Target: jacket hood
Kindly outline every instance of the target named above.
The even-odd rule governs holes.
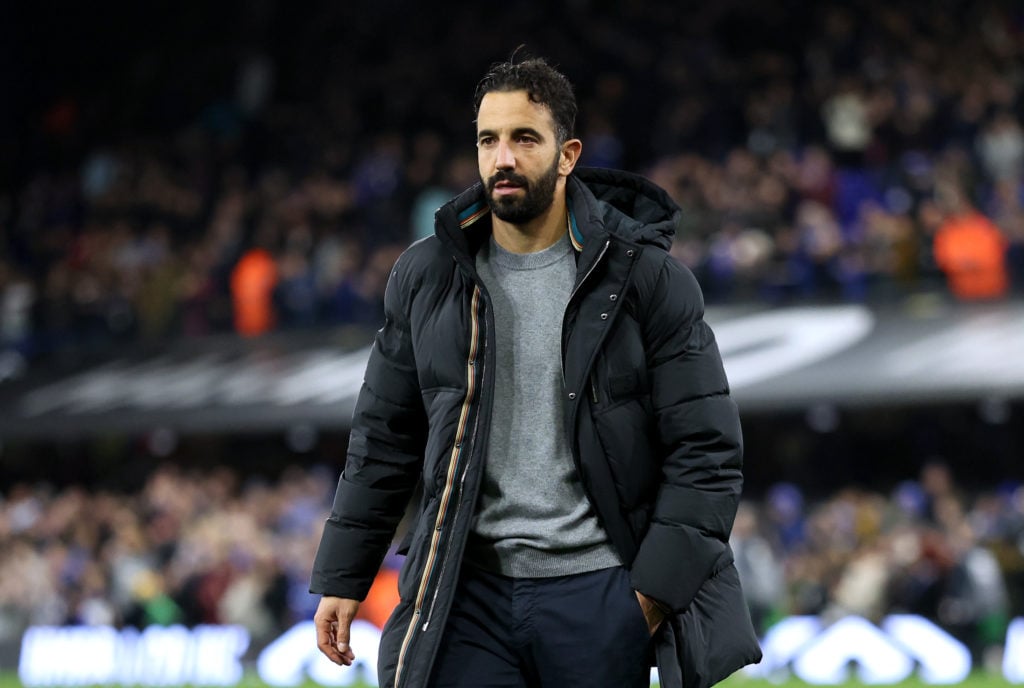
[[[667,192],[642,176],[618,170],[578,167],[569,178],[568,191],[571,212],[575,214],[574,231],[578,225],[585,241],[588,228],[592,231],[599,227],[608,232],[642,244],[652,244],[668,251],[681,214],[679,206],[668,196]]]
[[[567,194],[573,243],[579,251],[589,236],[602,232],[610,233],[640,244],[653,244],[665,250],[670,248],[681,210],[664,190],[642,176],[618,170],[578,167],[567,179]],[[443,242],[451,242],[464,251],[473,252],[472,242],[461,229],[465,229],[490,212],[485,198],[483,185],[479,182],[439,208],[436,215],[436,233]]]

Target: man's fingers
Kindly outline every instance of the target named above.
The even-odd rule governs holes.
[[[319,650],[329,659],[336,664],[342,664],[342,659],[340,654],[337,650],[333,641],[333,634],[329,623],[325,623],[318,619],[315,620],[316,625],[317,645]]]
[[[354,660],[355,656],[350,646],[350,619],[344,619],[339,623],[334,624],[335,628],[335,648],[345,665],[350,665]]]
[[[348,643],[342,642],[337,642],[336,649],[343,664],[347,665],[351,665],[355,658],[354,653],[349,646]]]
[[[338,626],[336,622],[329,621],[325,619],[315,618],[318,648],[328,659],[336,664],[346,666],[351,665],[354,659],[354,655],[346,642],[344,646],[344,651],[340,651],[335,631]]]
[[[315,618],[318,649],[330,660],[335,663],[341,665],[345,664],[341,655],[338,651],[334,642],[333,623],[325,619]]]
[[[648,629],[651,636],[653,636],[665,618],[665,614],[654,602],[638,591],[634,591],[648,625]]]
[[[340,665],[349,666],[354,662],[355,655],[350,646],[350,626],[360,604],[357,600],[325,596],[321,600],[314,618],[317,637],[317,645],[321,652],[333,662]]]

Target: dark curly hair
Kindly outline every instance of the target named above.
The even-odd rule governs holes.
[[[524,90],[532,102],[546,106],[552,114],[558,146],[573,137],[577,110],[577,105],[572,85],[566,77],[551,66],[543,58],[531,58],[515,63],[514,57],[508,61],[495,63],[477,85],[474,97],[474,113],[478,114],[482,98],[489,92],[506,92]]]

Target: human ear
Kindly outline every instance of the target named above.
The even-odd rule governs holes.
[[[580,157],[582,149],[582,142],[578,139],[571,139],[563,143],[561,149],[559,159],[559,173],[564,176],[568,176],[573,170]]]

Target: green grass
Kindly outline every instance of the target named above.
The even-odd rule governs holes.
[[[739,672],[718,685],[724,688],[808,688],[808,684],[796,679],[791,679],[778,684],[758,679],[752,679]],[[957,685],[961,688],[1008,688],[1014,685],[1005,680],[1003,676],[976,672],[965,681]],[[0,688],[13,688],[23,686],[14,672],[0,672]],[[238,684],[238,688],[265,688],[265,684],[253,674],[247,676]],[[900,688],[925,688],[930,686],[916,677],[896,684]],[[854,681],[843,684],[848,688],[861,688],[864,684]],[[323,688],[318,684],[307,681],[301,688]],[[351,688],[371,688],[364,684],[357,684]]]
[[[736,674],[719,684],[723,688],[808,688],[809,684],[795,678],[791,678],[784,682],[778,684],[760,679],[752,679],[743,674]],[[980,672],[974,672],[964,681],[955,685],[959,688],[1007,688],[1015,685],[1006,680],[1003,676]],[[915,676],[896,684],[900,688],[933,688],[933,684],[927,684]],[[850,681],[842,685],[852,688],[860,688],[866,684],[856,681]]]

